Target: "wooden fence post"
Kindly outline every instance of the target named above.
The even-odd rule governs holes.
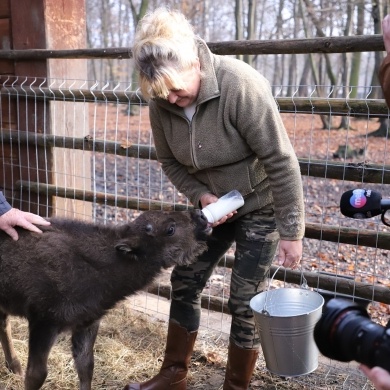
[[[27,211],[38,212],[42,215],[50,215],[51,202],[50,198],[42,200],[42,196],[27,191],[23,192],[14,185],[20,179],[44,181],[45,169],[50,163],[51,158],[50,154],[45,156],[40,152],[40,148],[32,148],[20,145],[5,145],[1,151],[0,171],[1,175],[0,184],[8,199],[13,205]],[[14,49],[45,48],[45,31],[43,21],[43,0],[28,1],[24,0],[19,1],[1,0],[1,49]],[[44,123],[48,123],[45,108],[49,104],[45,102],[31,102],[21,96],[10,98],[2,94],[1,103],[1,110],[2,128],[14,129],[21,131],[42,131]],[[32,61],[2,61],[1,66],[2,80],[7,82],[9,86],[19,82],[22,78],[18,79],[19,74],[23,76],[23,81],[30,82],[29,76],[36,78],[46,77],[46,60]]]
[[[15,182],[26,180],[90,190],[90,155],[86,156],[82,152],[64,151],[53,148],[49,153],[44,153],[39,148],[14,146],[13,150],[8,151],[8,157],[4,155],[0,167],[3,172],[1,180],[6,182],[0,184],[14,200],[14,205],[23,209],[38,212],[42,215],[51,215],[54,210],[56,214],[72,217],[91,215],[91,205],[81,201],[47,196],[47,200],[42,196],[15,188]],[[17,50],[28,49],[77,49],[86,47],[86,20],[84,0],[0,0],[0,17],[4,16],[3,29],[7,33],[7,21],[9,26],[8,30],[9,48],[5,47],[0,48]],[[29,99],[21,93],[17,94],[17,99],[11,99],[8,104],[14,106],[7,111],[12,113],[9,123],[9,129],[62,136],[84,136],[88,134],[88,107],[59,101],[53,102]],[[14,61],[13,66],[8,66],[7,73],[11,74],[17,85],[23,84],[24,88],[43,86],[49,86],[55,80],[61,80],[65,83],[73,83],[69,80],[87,80],[87,63],[85,59],[75,60],[61,59],[35,60]],[[81,127],[68,126],[71,121],[75,123],[83,123]],[[51,126],[56,123],[55,129]]]
[[[47,43],[49,50],[86,48],[86,23],[85,0],[45,0],[46,6],[45,19]],[[61,148],[53,148],[53,183],[60,187],[64,186],[84,190],[91,190],[91,152],[68,150]],[[51,129],[53,135],[60,137],[86,137],[89,133],[89,104],[78,102],[68,102],[57,100],[51,104],[50,114],[52,123],[56,123],[56,127]],[[87,77],[87,59],[48,59],[48,79],[61,81],[63,87],[70,87],[74,84],[86,83]],[[72,218],[87,218],[91,216],[92,204],[82,201],[57,197],[55,201],[55,214]]]

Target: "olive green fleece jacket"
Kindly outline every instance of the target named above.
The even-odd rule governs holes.
[[[219,197],[235,188],[244,196],[245,204],[231,220],[257,209],[274,207],[277,225],[281,239],[288,240],[302,239],[304,232],[304,209],[302,183],[299,164],[283,124],[270,88],[268,81],[249,65],[239,60],[212,54],[205,42],[199,39],[198,48],[201,71],[201,82],[199,94],[196,101],[196,110],[191,122],[187,118],[183,109],[163,99],[154,99],[149,102],[150,118],[157,155],[164,172],[178,190],[186,195],[193,205],[200,208],[200,197],[209,191]]]

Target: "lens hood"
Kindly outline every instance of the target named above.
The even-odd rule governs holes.
[[[324,307],[322,315],[320,319],[315,326],[314,331],[314,338],[319,350],[324,356],[337,360],[346,362],[353,359],[351,356],[340,348],[340,340],[338,340],[338,328],[340,323],[346,315],[351,315],[351,313],[368,318],[370,318],[366,310],[361,306],[349,300],[337,298],[335,298],[328,301],[328,302]]]

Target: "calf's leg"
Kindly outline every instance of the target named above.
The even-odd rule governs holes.
[[[29,350],[28,361],[25,379],[25,390],[37,390],[41,388],[47,376],[47,362],[50,351],[60,331],[58,328],[51,323],[38,321],[29,321]]]
[[[9,320],[9,316],[4,312],[0,311],[0,341],[4,352],[6,364],[7,368],[14,373],[19,375],[23,375],[23,371],[19,360],[17,357],[12,340],[11,329],[11,325]]]
[[[91,384],[93,375],[94,363],[94,353],[93,349],[98,331],[100,322],[96,321],[87,327],[79,328],[74,331],[72,335],[72,348],[73,356],[80,383],[80,390],[91,390]]]

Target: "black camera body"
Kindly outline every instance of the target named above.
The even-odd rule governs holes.
[[[345,362],[355,360],[370,367],[379,366],[390,372],[390,322],[384,327],[372,321],[364,307],[349,300],[334,298],[325,305],[322,316],[315,326],[314,331],[314,338],[320,352],[325,356],[332,359]]]

